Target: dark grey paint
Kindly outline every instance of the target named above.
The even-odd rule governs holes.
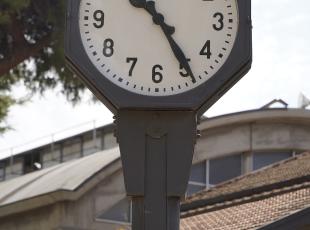
[[[117,119],[117,134],[121,152],[126,189],[129,196],[144,196],[146,179],[141,175],[145,175],[146,165],[148,161],[147,156],[148,146],[149,138],[160,140],[164,138],[165,142],[158,144],[164,147],[162,154],[166,154],[166,158],[162,158],[166,161],[167,171],[167,186],[168,196],[181,196],[185,195],[191,167],[193,153],[193,149],[196,139],[196,116],[194,112],[173,112],[169,111],[155,112],[128,111],[120,110]],[[158,160],[159,164],[162,162]]]
[[[155,112],[151,111],[128,111],[120,110],[117,119],[118,135],[119,140],[121,156],[124,174],[125,185],[127,194],[133,198],[133,230],[179,230],[179,224],[180,200],[185,194],[189,177],[193,154],[193,148],[196,138],[196,114],[190,111],[186,112],[168,111]]]

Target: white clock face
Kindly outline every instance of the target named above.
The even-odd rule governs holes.
[[[238,9],[237,0],[155,0],[156,11],[164,16],[164,21],[167,25],[175,27],[175,31],[171,36],[186,58],[193,74],[191,75],[180,65],[180,61],[176,57],[166,36],[161,26],[155,24],[150,13],[143,8],[137,8],[132,5],[129,0],[81,0],[79,16],[79,22],[80,32],[84,48],[89,58],[96,68],[102,73],[102,77],[106,78],[118,86],[134,93],[152,96],[166,96],[178,94],[191,90],[207,81],[218,71],[225,62],[230,54],[236,38],[238,29]]]

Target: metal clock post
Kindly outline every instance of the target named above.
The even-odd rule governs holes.
[[[68,0],[65,53],[68,63],[94,94],[115,114],[117,127],[116,134],[120,147],[126,191],[133,201],[133,230],[179,230],[179,220],[180,200],[184,197],[189,177],[194,147],[196,139],[197,119],[250,69],[252,54],[251,31],[251,0],[190,1],[186,0],[159,0],[155,1],[137,0]]]

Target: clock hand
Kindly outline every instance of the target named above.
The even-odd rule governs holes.
[[[164,18],[162,14],[157,13],[156,9],[155,8],[155,4],[153,1],[139,0],[129,0],[132,5],[137,8],[142,8],[144,9],[152,16],[153,20],[156,25],[161,25],[158,23],[162,23],[162,26],[166,28],[165,29],[170,35],[174,34],[175,30],[175,28],[166,24],[164,21]]]
[[[191,78],[193,83],[196,83],[196,80],[194,76],[190,66],[186,57],[181,49],[171,36],[168,36],[166,32],[164,32],[175,56],[183,68],[184,68]],[[162,29],[164,30],[163,27]]]
[[[175,32],[175,28],[166,24],[164,20],[164,16],[162,14],[158,13],[155,7],[155,2],[153,1],[139,0],[129,0],[130,2],[134,7],[141,8],[145,9],[152,17],[155,24],[160,26],[164,33],[175,56],[181,65],[187,72],[191,78],[193,83],[197,82],[196,81],[190,66],[185,55],[179,46],[175,41],[172,36]]]
[[[153,20],[155,24],[160,26],[162,29],[166,37],[175,56],[181,65],[187,72],[191,78],[193,83],[197,82],[196,81],[190,66],[185,55],[179,46],[172,37],[172,35],[175,31],[175,28],[167,25],[164,21],[164,16],[156,11],[155,5],[155,1],[147,1],[145,5],[145,9],[153,16]]]

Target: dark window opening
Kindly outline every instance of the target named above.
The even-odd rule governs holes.
[[[0,181],[6,180],[5,179],[5,163],[4,162],[0,162]]]
[[[228,156],[224,157],[210,160],[210,168],[209,172],[210,178],[209,176],[210,183],[211,185],[215,185],[226,181],[239,176],[241,175],[241,164],[242,160],[241,153],[237,155]]]
[[[207,188],[205,187],[207,186],[203,186],[197,185],[189,184],[187,190],[186,195],[189,196],[201,191]]]
[[[201,183],[205,184],[206,182],[206,163],[205,161],[194,165],[192,165],[191,170],[190,180],[188,181]]]
[[[24,156],[24,172],[25,174],[28,173],[39,170],[42,168],[42,164],[40,154],[38,153],[32,153]]]
[[[261,168],[275,163],[286,159],[291,157],[293,153],[289,152],[258,152],[253,154],[253,169],[256,170]]]
[[[131,202],[128,198],[124,198],[124,199],[118,202],[112,207],[98,216],[97,219],[98,219],[109,222],[113,222],[130,223],[131,221]]]
[[[206,187],[206,162],[204,161],[197,164],[192,165],[190,177],[187,190],[187,195],[191,195],[200,191],[204,190]]]

